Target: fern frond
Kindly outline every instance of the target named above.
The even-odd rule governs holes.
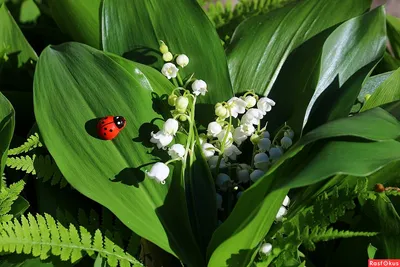
[[[0,223],[0,252],[23,254],[31,254],[35,257],[39,257],[42,259],[46,259],[52,254],[59,257],[64,261],[70,260],[73,263],[83,257],[85,251],[90,256],[96,254],[100,254],[103,258],[107,259],[108,264],[111,266],[143,266],[140,262],[130,255],[125,252],[110,239],[108,233],[104,237],[100,230],[96,230],[93,237],[84,227],[75,228],[71,223],[68,228],[64,227],[61,223],[56,221],[48,214],[35,216],[28,214],[26,218],[23,214],[20,220],[15,219],[12,221]]]
[[[0,222],[6,222],[12,219],[13,215],[12,214],[8,214],[11,210],[12,205],[19,196],[23,189],[24,189],[25,184],[26,183],[22,180],[18,182],[10,185],[9,188],[3,187],[1,188],[0,195]]]
[[[370,237],[374,236],[378,234],[378,232],[363,232],[345,231],[341,231],[336,229],[316,226],[312,230],[308,227],[305,227],[302,234],[303,244],[308,250],[315,250],[315,243],[323,241],[327,241],[335,239],[343,238],[362,237]]]
[[[39,137],[38,133],[34,133],[34,134],[29,137],[28,137],[27,141],[26,141],[20,146],[19,147],[8,150],[8,155],[10,156],[17,155],[28,152],[33,149],[37,147],[41,147],[43,146],[39,139]]]
[[[66,180],[62,175],[58,167],[50,155],[35,155],[31,156],[27,155],[26,156],[12,157],[7,158],[6,165],[7,167],[26,172],[28,174],[36,175],[39,179],[43,179],[43,182],[51,181],[51,185],[60,184],[60,188],[64,187],[68,184]]]
[[[398,190],[388,190],[384,192],[386,193],[385,194],[388,196],[400,196],[400,191]]]

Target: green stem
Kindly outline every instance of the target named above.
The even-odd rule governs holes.
[[[226,141],[228,136],[230,132],[230,130],[232,123],[232,118],[230,110],[228,108],[229,114],[229,124],[228,124],[226,132],[222,142],[220,151],[216,167],[216,175],[218,175],[221,161],[222,159],[225,148]]]
[[[183,87],[184,85],[183,81],[178,71],[177,75],[177,79],[179,84],[179,86]]]
[[[173,83],[175,86],[175,87],[179,87],[178,83],[177,82],[176,78],[171,78]]]

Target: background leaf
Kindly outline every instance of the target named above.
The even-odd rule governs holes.
[[[0,174],[3,174],[7,158],[7,152],[14,132],[15,122],[15,116],[13,107],[9,101],[4,96],[1,92],[0,94]]]
[[[363,102],[365,101],[365,97],[368,93],[372,95],[379,86],[392,75],[394,71],[389,71],[391,72],[387,72],[375,75],[367,78],[365,81],[358,97],[358,101]]]
[[[189,65],[180,71],[183,77],[195,73],[196,78],[206,80],[209,92],[199,102],[214,104],[219,101],[224,101],[232,97],[232,90],[229,78],[225,54],[220,40],[212,24],[196,1],[176,0],[172,5],[169,1],[149,0],[125,0],[117,1],[105,0],[103,4],[102,23],[102,35],[103,49],[142,63],[151,64],[159,69],[163,64],[159,50],[159,40],[165,41],[172,53],[179,53],[186,54],[190,59]]]
[[[101,0],[78,1],[62,0],[48,0],[48,3],[51,9],[51,13],[53,18],[61,29],[76,41],[84,43],[96,48],[101,48],[101,43],[100,33],[101,31],[100,25],[101,9]]]
[[[156,131],[162,117],[165,106],[165,94],[169,93],[173,87],[160,73],[148,67],[121,59],[122,64],[101,52],[84,45],[73,43],[67,43],[60,46],[47,48],[41,55],[35,75],[34,97],[35,115],[44,143],[55,160],[62,173],[71,185],[83,194],[108,208],[127,226],[141,236],[156,244],[163,249],[176,255],[190,266],[205,266],[191,231],[183,189],[181,182],[179,167],[174,170],[166,185],[161,185],[145,177],[144,171],[157,161],[165,161],[168,156],[163,151],[155,150],[153,145],[149,142],[151,131]],[[127,125],[114,141],[105,141],[98,139],[95,130],[98,118],[111,114],[124,116],[127,120]]]
[[[259,95],[268,95],[286,59],[294,49],[312,37],[336,24],[353,17],[359,15],[369,8],[371,1],[367,0],[355,1],[348,1],[341,3],[340,9],[337,8],[335,0],[327,0],[325,1],[313,0],[297,2],[277,10],[264,15],[260,15],[249,19],[240,24],[236,30],[227,51],[229,69],[235,93],[243,92],[249,89],[254,89]]]
[[[387,23],[387,27],[388,37],[391,45],[391,49],[395,57],[398,59],[400,58],[400,19],[390,15],[386,15]]]

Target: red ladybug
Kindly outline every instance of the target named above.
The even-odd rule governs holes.
[[[111,140],[115,138],[119,133],[126,125],[126,121],[124,117],[120,116],[108,116],[103,118],[98,122],[97,127],[97,132],[99,137],[105,140]]]

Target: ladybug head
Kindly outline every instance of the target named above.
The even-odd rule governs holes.
[[[122,129],[124,126],[125,128],[126,121],[124,117],[120,116],[114,116],[114,122],[117,127],[117,128]]]

